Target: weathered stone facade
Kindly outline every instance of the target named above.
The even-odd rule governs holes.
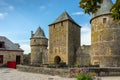
[[[49,63],[53,63],[57,64],[62,61],[69,65],[72,65],[76,63],[76,52],[80,45],[80,26],[74,22],[74,20],[69,16],[67,12],[64,12],[61,16],[56,19],[53,23],[49,25],[49,50],[48,57]]]
[[[9,62],[10,61],[14,61],[18,64],[24,63],[23,62],[23,50],[21,49],[20,48],[19,44],[14,43],[10,41],[10,40],[3,36],[0,36],[0,66],[6,65],[8,61]]]
[[[111,0],[103,0],[103,2],[101,6],[103,6],[97,11],[100,13],[95,13],[92,20],[91,21],[92,31],[90,32],[92,32],[91,36],[92,38],[91,42],[92,42],[91,48],[92,48],[91,58],[92,64],[99,64],[101,68],[102,67],[116,67],[120,66],[120,41],[119,43],[120,38],[119,33],[120,35],[120,24],[119,24],[113,20],[113,19],[110,14],[110,9],[112,5],[112,4]]]
[[[31,64],[33,65],[37,65],[46,64],[47,62],[47,57],[44,55],[47,55],[47,52],[48,40],[45,36],[43,30],[39,27],[35,33],[34,35],[32,32],[30,41],[31,51]]]
[[[79,48],[76,53],[77,54],[76,57],[77,61],[76,59],[76,64],[79,64],[84,66],[85,65],[90,65],[91,63],[91,46],[89,45],[84,45],[80,47]]]

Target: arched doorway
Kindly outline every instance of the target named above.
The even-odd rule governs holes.
[[[55,64],[59,64],[61,60],[62,59],[58,56],[57,55],[54,59]]]

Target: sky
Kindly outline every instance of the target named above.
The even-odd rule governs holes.
[[[25,55],[26,54],[30,53],[30,43],[31,31],[34,31],[35,34],[35,32],[39,26],[43,29],[47,38],[49,38],[49,27],[48,25],[50,24],[59,16],[65,11],[67,11],[69,14],[74,20],[78,24],[81,26],[82,26],[81,31],[81,45],[90,45],[91,43],[91,28],[90,23],[91,15],[85,14],[84,14],[82,9],[80,8],[79,7],[79,1],[81,0],[0,0],[0,36],[4,36],[11,40],[11,41],[15,43],[19,43],[21,47],[24,51]],[[114,3],[115,0],[113,0]]]

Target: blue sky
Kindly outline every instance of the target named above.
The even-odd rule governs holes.
[[[18,43],[19,43],[22,49],[25,50],[25,53],[29,53],[30,51],[30,45],[29,47],[30,41],[31,31],[34,31],[34,33],[39,26],[44,30],[46,37],[48,38],[49,36],[49,29],[48,25],[52,23],[62,12],[67,11],[72,18],[80,25],[82,26],[81,33],[81,44],[84,45],[82,44],[90,45],[91,43],[91,37],[90,22],[91,16],[83,13],[82,9],[79,8],[79,0],[0,0],[0,36],[5,36],[13,42]],[[112,0],[114,1],[116,0]]]

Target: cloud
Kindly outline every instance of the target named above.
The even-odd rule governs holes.
[[[28,44],[20,44],[20,48],[24,50],[24,54],[26,54],[30,53],[30,45]]]
[[[90,45],[91,43],[91,31],[90,24],[86,23],[87,24],[83,24],[81,30],[81,45]]]
[[[82,33],[85,33],[91,31],[90,24],[86,23],[87,24],[83,24],[81,30]]]
[[[72,13],[72,15],[83,15],[85,13],[83,12],[76,12]]]
[[[6,17],[8,13],[0,13],[0,20],[2,20]]]
[[[14,10],[14,7],[10,5],[10,6],[7,7],[7,9],[11,11]]]
[[[5,11],[10,11],[14,10],[14,6],[12,6],[12,5],[7,3],[6,1],[2,0],[0,0],[0,10]]]
[[[42,5],[41,7],[40,5],[40,10],[42,10],[46,8],[46,7]]]

